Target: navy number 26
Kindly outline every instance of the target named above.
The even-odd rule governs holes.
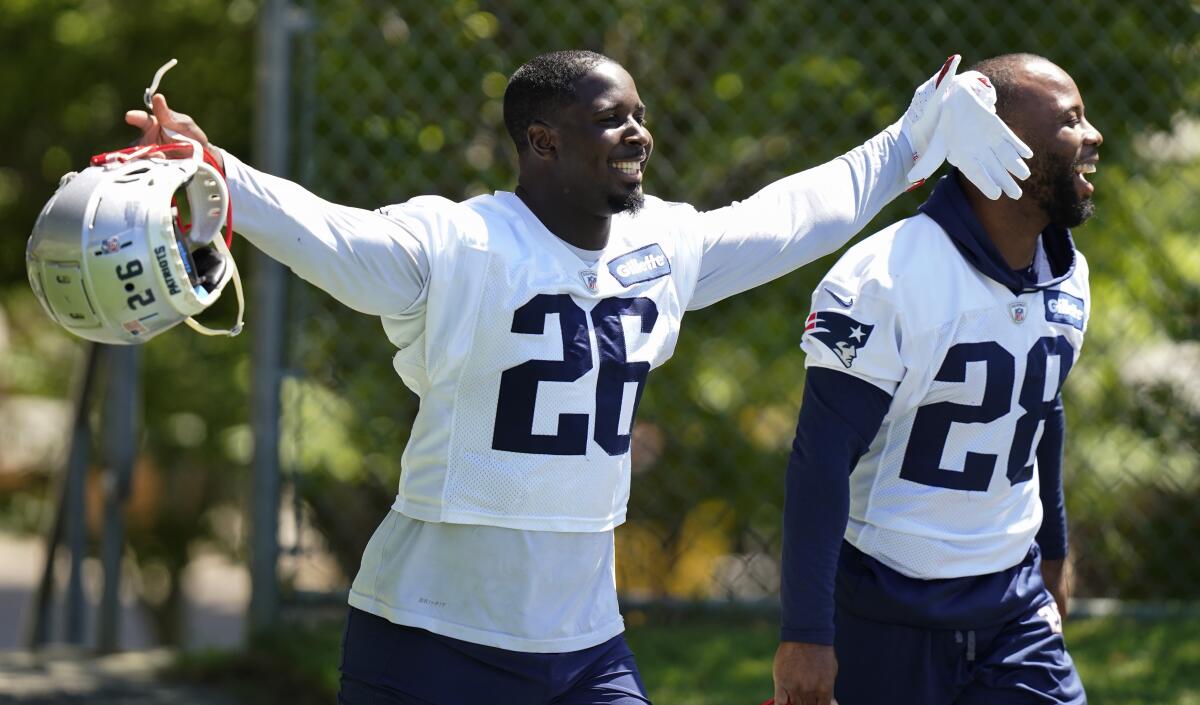
[[[997,459],[996,455],[967,451],[962,472],[940,468],[940,463],[953,423],[991,423],[1009,414],[1015,374],[1015,357],[995,341],[956,344],[948,352],[936,376],[936,382],[965,383],[967,362],[985,363],[986,377],[983,398],[977,406],[940,401],[922,406],[916,414],[899,477],[930,486],[984,492],[990,484]],[[1073,363],[1073,348],[1064,336],[1046,336],[1039,339],[1028,352],[1018,403],[1024,412],[1018,419],[1008,457],[1007,477],[1012,485],[1031,480],[1034,465],[1027,465],[1038,426],[1051,410],[1055,401],[1044,401],[1048,358],[1054,355],[1060,359],[1054,397],[1060,391]]]
[[[645,298],[610,298],[600,301],[588,315],[566,294],[539,294],[516,310],[511,329],[513,333],[541,335],[544,331],[547,315],[558,314],[563,350],[563,360],[530,360],[506,370],[502,373],[492,444],[493,449],[532,454],[585,455],[587,449],[589,417],[587,413],[559,413],[556,434],[533,434],[533,423],[539,382],[575,382],[593,367],[589,322],[595,331],[598,350],[599,367],[595,393],[595,442],[610,455],[621,455],[629,449],[631,435],[618,433],[625,383],[637,383],[633,407],[635,415],[650,367],[649,362],[629,362],[621,317],[638,317],[642,334],[652,332],[659,313],[653,301]]]

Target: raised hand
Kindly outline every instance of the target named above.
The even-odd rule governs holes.
[[[977,71],[955,74],[960,57],[953,55],[939,72],[917,89],[912,104],[902,119],[901,128],[914,151],[916,162],[908,174],[909,181],[917,183],[932,175],[945,160],[955,166],[990,199],[998,199],[1002,193],[1014,199],[1020,198],[1022,192],[1017,180],[1028,178],[1030,171],[1024,160],[1034,156],[1032,151],[995,113],[996,93],[989,80]]]
[[[940,117],[944,96],[951,84],[961,61],[961,55],[953,54],[947,58],[942,67],[916,89],[911,102],[901,121],[901,131],[907,137],[914,154],[914,159],[917,164],[921,164],[934,135]],[[924,177],[914,179],[910,173],[909,180],[913,182],[921,181]],[[939,161],[929,172],[930,174],[942,163]]]
[[[210,144],[204,131],[187,115],[173,111],[169,108],[165,98],[162,94],[154,94],[152,98],[152,113],[141,110],[131,110],[126,113],[125,119],[128,124],[142,131],[142,136],[137,140],[138,145],[157,144],[166,144],[180,141],[177,137],[171,136],[170,131],[196,141],[217,160],[219,167],[223,169],[221,153]]]

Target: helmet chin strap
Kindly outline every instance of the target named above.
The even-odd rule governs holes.
[[[208,336],[236,336],[242,331],[244,323],[244,296],[239,271],[224,239],[219,234],[220,224],[217,224],[218,236],[211,239],[212,244],[232,268],[231,277],[238,305],[238,312],[235,325],[229,329],[212,329],[200,323],[193,317],[188,317],[183,321],[195,332]],[[197,171],[202,175],[208,168],[204,162],[202,146],[196,141],[185,135],[180,134],[163,126],[162,130],[169,137],[192,145],[192,158],[195,162]],[[148,109],[152,109],[152,96],[156,92],[163,75],[177,64],[177,59],[172,59],[157,70],[151,84],[144,92],[144,101]]]
[[[148,110],[153,110],[152,97],[157,90],[160,82],[164,74],[178,63],[177,59],[172,58],[157,70],[149,87],[145,89],[143,99]]]
[[[233,337],[238,335],[243,330],[244,300],[243,291],[238,268],[223,239],[218,237],[213,239],[212,244],[227,261],[232,270],[231,277],[238,305],[238,311],[235,325],[229,329],[213,329],[205,326],[197,321],[192,316],[183,320],[195,332],[208,336],[224,336]]]

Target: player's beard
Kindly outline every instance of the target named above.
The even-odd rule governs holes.
[[[1062,157],[1046,152],[1047,156],[1042,168],[1032,175],[1024,187],[1028,196],[1032,197],[1049,217],[1051,225],[1068,228],[1080,225],[1094,214],[1095,207],[1091,198],[1080,196],[1075,186],[1077,175],[1075,162],[1066,157]]]
[[[626,212],[634,216],[644,205],[644,196],[642,188],[638,187],[621,195],[610,195],[608,203],[614,214]]]

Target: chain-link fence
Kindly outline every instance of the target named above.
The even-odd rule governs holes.
[[[1090,119],[1105,135],[1095,197],[1099,214],[1075,235],[1090,262],[1094,309],[1086,347],[1067,384],[1068,436],[1066,479],[1077,594],[1142,599],[1200,599],[1200,324],[1200,213],[1194,197],[1200,187],[1200,6],[1181,0],[973,3],[621,0],[602,2],[317,0],[296,46],[297,179],[331,200],[372,208],[432,192],[456,199],[515,185],[514,156],[501,120],[501,97],[510,72],[536,52],[571,47],[598,49],[625,64],[637,81],[657,143],[648,174],[648,191],[708,209],[746,196],[776,178],[829,159],[867,138],[902,114],[915,87],[951,52],[964,53],[966,63],[1014,50],[1041,53],[1063,66],[1078,83]],[[802,389],[804,357],[797,347],[812,287],[834,260],[829,257],[781,280],[689,316],[674,359],[651,375],[634,432],[634,475],[629,522],[617,532],[620,589],[629,597],[723,600],[769,597],[777,590],[783,475]],[[292,287],[289,338],[291,372],[284,386],[284,464],[312,519],[351,576],[366,538],[392,500],[416,400],[396,377],[378,320],[353,314],[304,284]],[[888,206],[867,232],[909,215],[929,192],[929,186]]]

